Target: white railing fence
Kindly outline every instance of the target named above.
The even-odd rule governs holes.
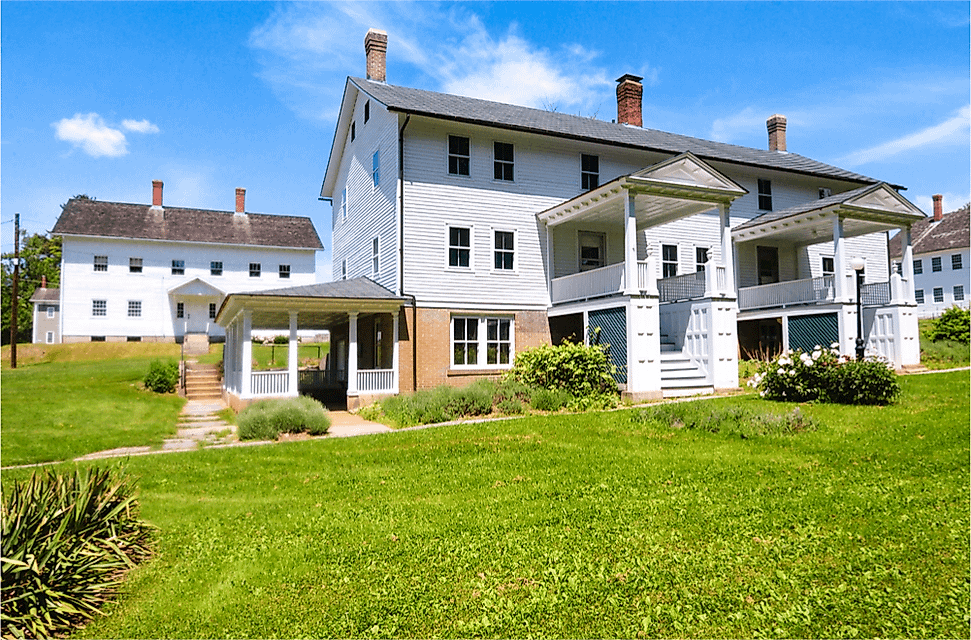
[[[252,372],[251,377],[251,387],[250,391],[253,396],[265,396],[282,395],[287,393],[289,388],[288,380],[289,376],[288,371],[264,371],[262,372]]]
[[[785,307],[791,305],[820,302],[830,302],[835,300],[835,283],[834,276],[824,276],[814,278],[781,282],[740,289],[738,293],[738,304],[739,310],[778,307]]]
[[[623,291],[625,286],[625,266],[622,262],[591,270],[568,275],[553,279],[551,283],[551,298],[553,303],[559,303],[612,294]]]
[[[706,285],[705,271],[696,271],[698,272],[660,279],[657,283],[660,298],[660,302],[673,302],[705,297]]]
[[[380,370],[359,370],[357,373],[357,384],[359,392],[382,392],[394,390],[394,369],[382,369]]]

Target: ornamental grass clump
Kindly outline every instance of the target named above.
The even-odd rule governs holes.
[[[329,429],[331,422],[329,414],[321,403],[307,396],[278,400],[265,400],[254,403],[242,411],[237,418],[239,437],[243,440],[274,440],[282,433],[307,433],[311,435],[325,435]]]
[[[758,373],[748,382],[749,386],[757,388],[761,396],[771,400],[797,402],[820,402],[861,405],[882,405],[892,403],[900,393],[900,387],[895,372],[884,362],[876,359],[854,360],[846,356],[840,356],[834,345],[829,350],[818,346],[810,353],[791,350],[760,366]]]
[[[108,469],[77,470],[64,474],[47,471],[32,474],[29,479],[6,486],[0,511],[2,518],[2,559],[0,563],[0,580],[3,586],[0,610],[4,638],[17,637],[45,638],[62,635],[100,612],[100,606],[113,596],[124,572],[149,557],[154,528],[138,519],[135,483],[121,472]]]

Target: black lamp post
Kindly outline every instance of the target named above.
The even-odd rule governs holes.
[[[856,359],[861,362],[864,357],[865,344],[863,336],[863,326],[862,309],[861,288],[863,283],[865,262],[862,258],[857,257],[852,260],[851,265],[856,273],[856,290],[857,312],[857,328],[856,351]]]

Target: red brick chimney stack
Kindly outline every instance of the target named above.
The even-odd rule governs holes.
[[[239,215],[245,214],[245,188],[236,188],[235,193],[235,213]]]
[[[618,121],[620,123],[639,127],[643,127],[642,114],[642,101],[643,87],[641,83],[642,78],[631,74],[626,74],[616,80],[618,84],[616,89]]]
[[[46,275],[42,275],[42,279],[41,286],[42,289],[46,289],[47,287]]]
[[[786,136],[787,120],[784,115],[774,114],[766,121],[769,141],[769,151],[776,151],[787,152]]]
[[[364,43],[366,55],[366,75],[367,79],[379,82],[386,82],[386,58],[388,37],[386,32],[375,29],[369,29],[366,35]]]
[[[160,180],[153,180],[152,183],[153,188],[152,207],[162,207],[163,182]]]
[[[943,214],[942,207],[942,203],[943,195],[937,194],[933,196],[933,201],[934,213],[933,218],[934,222],[942,220]]]

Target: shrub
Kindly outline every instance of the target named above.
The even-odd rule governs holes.
[[[779,414],[765,413],[736,406],[713,406],[709,403],[695,402],[664,405],[643,409],[631,414],[634,422],[648,423],[652,422],[674,428],[698,429],[712,433],[720,433],[737,435],[743,438],[749,438],[770,435],[783,435],[816,430],[819,425],[811,418],[804,415],[797,406],[789,413]]]
[[[76,470],[66,474],[57,474],[49,470],[33,474],[24,482],[14,482],[4,496],[0,510],[2,518],[2,559],[1,563],[3,636],[45,638],[60,634],[101,612],[99,607],[114,595],[121,573],[148,557],[153,528],[139,520],[134,482],[120,473],[107,469]]]
[[[533,389],[530,396],[530,406],[535,409],[541,411],[558,411],[567,405],[572,400],[572,396],[563,389],[553,389]]]
[[[542,346],[520,352],[516,356],[513,368],[508,372],[507,376],[530,387],[549,389],[563,389],[575,397],[617,394],[617,386],[612,376],[612,366],[603,347],[596,345],[588,346],[566,342],[558,346]]]
[[[146,388],[157,393],[171,393],[175,391],[179,382],[179,363],[175,361],[171,361],[153,360],[150,364],[149,370],[144,379],[144,384]]]
[[[289,344],[289,336],[285,335],[277,335],[272,339],[273,344],[280,345],[285,345]]]
[[[968,345],[971,340],[971,310],[961,308],[956,306],[952,306],[933,322],[929,335],[932,341],[939,341],[946,340]]]
[[[240,439],[245,440],[259,439],[266,440],[276,439],[280,433],[307,433],[311,435],[322,435],[327,433],[331,423],[328,412],[321,403],[307,396],[278,400],[263,400],[250,405],[240,413],[237,420]]]
[[[855,361],[846,356],[839,356],[835,349],[825,349],[818,346],[813,352],[788,351],[771,361],[763,364],[756,375],[749,381],[749,385],[757,388],[762,396],[771,400],[798,402],[814,401],[847,404],[889,404],[899,395],[900,389],[896,374],[883,361],[873,360]]]
[[[451,389],[442,396],[446,398],[445,409],[445,415],[450,416],[445,419],[453,419],[465,416],[474,416],[485,415],[491,412],[493,407],[493,392],[494,384],[489,381],[479,381],[463,388]]]
[[[503,415],[521,415],[524,411],[524,407],[522,401],[516,397],[510,397],[501,399],[496,405],[497,412]]]

